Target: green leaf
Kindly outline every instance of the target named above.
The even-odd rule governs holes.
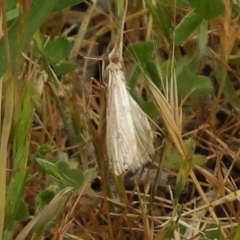
[[[38,197],[41,199],[41,203],[47,204],[53,199],[56,194],[55,191],[54,191],[50,188],[46,188],[48,189],[45,189],[39,193]]]
[[[73,187],[74,190],[79,190],[83,184],[85,179],[84,180],[84,176],[83,172],[79,169],[71,169],[70,168],[68,177],[70,181],[69,182],[70,185],[69,186]]]
[[[76,190],[80,189],[84,181],[84,177],[83,172],[79,169],[70,169],[67,161],[63,160],[61,160],[55,163],[52,163],[46,160],[41,158],[37,158],[36,160],[43,170],[45,172],[58,180],[65,185],[63,186],[66,187],[71,187]]]
[[[157,111],[155,106],[153,102],[149,101],[145,101],[137,97],[133,94],[132,95],[132,96],[137,103],[144,112],[152,119],[156,118],[157,115],[158,117],[158,111]]]
[[[41,145],[37,153],[38,156],[44,157],[49,153],[53,150],[52,149],[50,145],[51,144],[46,143],[42,145]]]
[[[168,169],[175,170],[179,170],[181,167],[183,163],[183,161],[182,157],[174,146],[169,142],[167,142],[164,149],[163,158],[163,166]],[[184,146],[188,153],[189,153],[189,157],[193,166],[196,165],[200,165],[200,166],[206,163],[206,157],[202,155],[193,154],[191,153],[195,150],[193,148],[194,144],[194,140],[193,139],[189,139],[185,141],[184,142]]]
[[[191,57],[187,55],[186,55],[182,57],[178,60],[175,70],[176,76],[179,76],[185,67],[189,68],[189,66],[191,66],[194,59],[194,56],[191,56]],[[190,69],[191,74],[192,73],[196,73],[195,72],[194,70],[196,69]]]
[[[19,24],[21,27],[21,25],[18,20],[13,23],[10,28],[8,32],[9,40],[10,52],[10,56],[13,63],[18,58],[15,56],[20,56],[21,51],[31,39],[36,30],[38,29],[46,18],[51,12],[59,0],[51,1],[45,1],[43,5],[42,0],[35,0],[34,2],[33,0],[31,7],[30,12],[24,26],[25,27],[20,30],[23,32],[19,33]],[[0,63],[1,61],[0,70],[0,76],[2,76],[5,72],[7,68],[7,64],[6,60],[4,44],[3,38],[1,38],[0,43]],[[19,34],[21,34],[21,38],[19,41]],[[41,9],[41,11],[38,10]]]
[[[160,77],[161,73],[159,73],[158,66],[157,67],[158,62],[156,60],[154,61],[150,61],[146,62],[145,67],[148,74],[152,82],[158,87],[160,87],[162,84],[161,75]]]
[[[34,33],[33,38],[34,42],[33,46],[31,50],[33,55],[35,58],[39,58],[43,53],[44,49],[44,45],[47,43],[48,39],[48,37],[42,35],[40,31],[38,30]]]
[[[14,8],[16,9],[13,9],[7,12],[6,15],[6,20],[9,21],[19,16],[19,8]]]
[[[69,158],[68,159],[68,154],[63,152],[59,152],[56,158],[58,162],[59,160],[59,162],[62,161],[67,163]]]
[[[194,8],[195,12],[201,15],[203,19],[209,20],[214,18],[220,15],[224,12],[225,8],[224,4],[222,0],[189,0],[189,4]]]
[[[15,239],[17,240],[26,239],[30,232],[32,231],[36,233],[35,237],[38,234],[43,234],[44,227],[50,223],[59,213],[63,207],[67,200],[68,200],[72,193],[72,188],[65,188],[55,196],[49,204],[36,216],[32,218],[32,219],[24,228]]]
[[[192,157],[192,161],[193,165],[204,166],[202,165],[206,164],[207,160],[205,156],[197,154],[194,154]]]
[[[9,11],[15,8],[16,8],[17,4],[18,4],[18,0],[7,0],[6,2],[7,6],[7,10]]]
[[[80,188],[84,181],[84,177],[83,172],[79,169],[70,169],[68,163],[63,161],[59,161],[56,165],[63,176],[64,178],[64,183],[69,185],[65,186],[66,188],[67,186],[71,187],[76,190],[80,189]]]
[[[89,169],[85,171],[84,170],[84,174],[83,172],[85,181],[87,184],[90,180],[91,181],[92,178],[95,171],[94,169]]]
[[[209,77],[196,75],[191,73],[189,69],[186,67],[184,67],[181,73],[177,76],[177,80],[178,94],[183,96],[188,95],[191,91],[191,96],[196,97],[204,96],[212,93],[213,91],[213,87],[211,81]]]
[[[29,215],[27,205],[21,200],[19,203],[19,207],[17,212],[16,215],[15,220],[20,221],[24,221],[28,220],[30,216]]]
[[[56,39],[57,40],[47,42],[47,45],[43,50],[44,55],[46,56],[54,62],[57,63],[61,60],[66,58],[69,56],[72,46],[72,44],[68,41],[66,37],[60,37]]]
[[[194,168],[194,165],[199,164],[201,165],[206,163],[206,156],[196,155],[193,154],[195,145],[195,140],[190,138],[189,139],[184,141],[184,148],[187,153],[187,154],[183,160],[183,158],[171,143],[166,144],[166,148],[167,152],[166,154],[164,149],[164,155],[162,156],[165,156],[164,161],[165,164],[171,162],[172,166],[175,167],[180,164],[179,171],[178,171],[176,187],[175,198],[175,202],[177,203],[180,196],[181,195],[191,170]]]
[[[169,60],[165,61],[161,64],[160,72],[162,76],[163,79],[169,79],[171,78],[172,70],[173,66],[174,68],[175,62],[174,64],[170,58]]]
[[[239,65],[240,63],[240,56],[238,55],[230,55],[228,59],[228,64],[233,65]]]
[[[50,162],[50,161],[40,158],[36,158],[36,160],[43,170],[45,172],[49,174],[62,182],[64,180],[62,175],[59,171],[58,167],[53,163]]]
[[[53,12],[54,12],[70,7],[78,4],[82,2],[84,2],[87,0],[69,0],[65,1],[59,1],[57,5],[56,5],[52,11]]]
[[[191,171],[193,166],[192,163],[191,159],[184,159],[183,161],[180,169],[177,176],[176,188],[175,195],[175,203],[177,203],[179,198],[183,191],[185,185],[187,181],[189,175]]]
[[[126,55],[131,56],[138,62],[139,62],[142,64],[151,60],[152,56],[155,50],[156,51],[160,46],[158,42],[151,41],[153,42],[145,42],[134,44],[131,45],[127,47],[126,51]]]
[[[169,38],[172,32],[172,27],[171,20],[173,17],[171,14],[171,10],[168,9],[170,9],[165,3],[161,1],[157,1],[156,4],[157,2],[156,6],[149,0],[145,0],[146,5],[150,12],[157,27],[159,31],[158,32],[165,37]]]
[[[199,30],[198,44],[199,52],[199,59],[201,59],[204,55],[205,54],[208,41],[208,22],[203,20],[200,25]]]
[[[79,66],[75,63],[63,62],[61,63],[60,63],[54,66],[53,69],[57,77],[58,76],[62,76],[67,74],[70,73],[74,72],[78,67]]]
[[[201,23],[203,19],[199,14],[192,12],[190,12],[190,13],[186,15],[175,29],[174,37],[175,45],[180,45],[185,41],[186,41],[191,34],[196,30]]]
[[[134,89],[138,80],[142,73],[143,73],[142,68],[140,65],[141,64],[136,64],[135,68],[133,69],[131,74],[127,82],[128,87],[130,90],[131,93]]]
[[[77,0],[73,1],[73,0],[66,1],[58,0],[45,1],[39,0],[33,0],[31,6],[29,14],[26,19],[27,19],[23,27],[19,32],[19,26],[23,26],[19,23],[19,19],[13,23],[9,29],[8,33],[10,50],[10,57],[13,64],[17,56],[21,56],[21,52],[30,41],[33,35],[46,19],[52,12],[71,6],[78,3],[83,1]],[[5,50],[3,37],[0,41],[0,78],[4,74],[7,68],[6,55],[5,57],[6,52]],[[21,34],[21,41],[18,41],[19,37],[19,34]]]
[[[201,237],[200,240],[208,240],[213,239],[220,240],[224,240],[224,238],[222,234],[221,229],[222,229],[220,225],[210,225],[209,227],[209,231],[207,228],[204,232],[204,237]],[[234,239],[232,240],[238,240],[239,238]]]

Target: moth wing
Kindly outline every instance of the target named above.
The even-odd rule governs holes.
[[[129,95],[130,103],[132,111],[133,120],[136,131],[137,137],[138,135],[138,141],[139,151],[140,153],[141,151],[143,159],[145,156],[149,161],[149,154],[152,154],[154,151],[153,141],[154,139],[154,135],[152,130],[148,119],[147,116],[131,96],[129,93]]]
[[[110,167],[116,175],[119,175],[128,169],[132,164],[135,165],[137,164],[137,153],[138,149],[137,145],[137,141],[134,124],[131,112],[130,100],[129,99],[129,94],[126,89],[124,82],[124,74],[120,69],[115,71],[109,71],[109,86],[108,91],[107,124],[107,135],[106,133],[107,150]]]

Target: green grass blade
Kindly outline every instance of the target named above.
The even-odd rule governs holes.
[[[64,205],[69,198],[72,193],[72,188],[65,188],[55,196],[52,200],[44,209],[40,214],[32,219],[21,232],[17,237],[16,240],[21,240],[26,238],[32,229],[34,229],[38,234],[39,235],[42,230],[47,223],[48,223],[57,215]],[[35,239],[37,239],[36,237],[35,235]]]
[[[175,34],[174,36],[176,45],[180,45],[185,41],[186,41],[191,34],[197,29],[203,20],[203,19],[200,14],[195,13],[192,11],[185,16],[175,29]]]
[[[59,0],[61,1],[58,0],[58,4],[56,4],[53,10],[52,11],[52,12],[59,11],[65,8],[67,8],[73,6],[82,2],[85,2],[85,0],[73,0],[63,1]]]
[[[50,14],[54,11],[70,6],[83,1],[77,0],[66,1],[58,0],[45,1],[39,0],[33,0],[32,3],[31,8],[24,27],[24,31],[22,31],[21,42],[21,50],[26,46],[31,39],[33,35]],[[12,25],[9,29],[8,36],[9,34],[9,45],[11,46],[10,53],[12,61],[14,60],[17,53],[18,47],[18,40],[17,42],[19,31],[19,19],[17,19]],[[0,70],[0,77],[4,74],[7,68],[6,56],[5,55],[3,38],[0,41],[0,63],[1,61]]]
[[[3,233],[4,217],[5,213],[5,209],[6,201],[5,203],[6,187],[6,171],[8,152],[8,144],[10,133],[11,126],[12,122],[13,106],[13,84],[12,80],[10,80],[7,87],[6,92],[4,119],[1,131],[0,154],[1,158],[0,159],[1,168],[0,169],[0,221],[0,238],[2,237]]]
[[[26,177],[28,156],[29,142],[29,134],[31,130],[32,116],[33,109],[32,102],[32,92],[28,85],[24,93],[22,103],[19,107],[19,112],[17,120],[17,124],[14,132],[13,151],[13,167],[11,179],[8,189],[7,196],[7,200],[8,212],[9,216],[7,216],[6,223],[5,227],[7,228],[5,233],[7,237],[4,239],[9,239],[10,235],[13,233],[13,229],[15,225],[16,216],[18,211],[22,196],[22,192],[25,185],[25,181]]]
[[[14,8],[16,9],[13,9],[7,12],[6,15],[6,20],[9,21],[14,19],[19,16],[19,8]]]

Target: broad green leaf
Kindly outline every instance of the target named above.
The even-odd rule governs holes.
[[[18,221],[24,221],[28,220],[30,216],[29,215],[27,205],[21,200],[19,203],[19,207],[17,212],[16,215],[15,220]]]
[[[139,98],[134,95],[132,95],[132,96],[137,103],[144,112],[152,119],[157,118],[155,117],[159,114],[158,113],[155,106],[153,102],[147,101],[145,101]]]
[[[69,171],[70,171],[68,163],[65,161],[58,161],[56,164],[57,167],[59,172],[63,175],[66,175],[64,176],[69,177],[70,173],[69,175]]]
[[[58,166],[57,168],[56,164],[50,162],[50,161],[40,158],[36,158],[36,160],[43,170],[45,172],[49,174],[57,179],[62,182],[64,180],[62,175],[59,171]]]
[[[214,18],[220,15],[224,12],[225,8],[224,4],[222,0],[189,0],[189,4],[194,8],[195,12],[201,15],[203,19],[209,20]]]
[[[171,142],[167,141],[165,141],[165,145],[163,155],[163,166],[166,168],[175,170],[179,170],[177,177],[177,181],[176,188],[175,197],[176,203],[181,195],[185,185],[188,177],[192,168],[197,164],[201,165],[206,163],[206,157],[204,156],[198,155],[194,155],[194,149],[195,143],[194,139],[189,139],[183,142],[183,143],[185,151],[187,154],[184,159]]]
[[[143,64],[148,61],[151,60],[152,57],[155,50],[156,51],[159,47],[159,43],[155,42],[151,41],[153,42],[144,42],[135,44],[128,46],[126,50],[126,54],[132,56],[136,61],[141,63],[142,64]]]
[[[191,58],[191,61],[188,66],[186,66],[189,70],[191,73],[196,74],[197,74],[201,66],[202,60],[201,56],[200,58],[199,56],[199,52],[196,51]]]
[[[175,149],[173,147],[173,152],[169,152],[168,154],[170,155],[169,159],[166,161],[164,161],[164,164],[163,164],[165,168],[173,170],[178,170],[180,169],[182,165],[182,161],[183,161],[181,157]],[[201,166],[205,164],[206,162],[206,157],[202,155],[200,155],[194,154],[191,158],[192,164],[195,165]]]
[[[63,161],[60,161],[56,164],[64,179],[64,183],[67,184],[68,184],[69,187],[74,187],[72,188],[76,190],[80,189],[80,188],[84,181],[84,177],[83,172],[79,169],[70,169],[68,163]]]
[[[139,65],[141,64],[136,64],[135,68],[133,69],[131,74],[128,79],[127,84],[130,92],[132,92],[134,89],[138,80],[141,75],[142,74],[143,74],[142,66]]]
[[[179,60],[176,65],[176,68],[175,71],[177,77],[183,70],[186,66],[189,66],[192,61],[192,58],[190,56],[186,55],[184,56],[182,56]]]
[[[182,157],[174,146],[169,142],[167,142],[164,149],[163,158],[163,166],[168,169],[175,170],[179,170],[181,167],[183,163],[183,161]],[[187,152],[189,152],[189,159],[191,159],[192,165],[200,165],[200,166],[206,163],[206,157],[202,155],[193,154],[194,149],[193,148],[194,144],[194,140],[193,139],[189,139],[185,141],[184,142],[184,146]]]
[[[201,23],[203,19],[199,14],[192,12],[190,12],[190,13],[186,15],[175,29],[174,37],[174,41],[175,45],[180,45],[185,41],[186,41],[191,34],[196,30]]]
[[[199,69],[201,62],[199,58],[199,54],[197,52],[192,55],[193,56],[186,55],[182,57],[177,61],[176,66],[176,76],[179,76],[185,67],[186,68],[193,74],[196,74]]]
[[[50,59],[55,63],[58,63],[59,61],[68,57],[70,53],[72,46],[72,44],[64,37],[60,37],[56,39],[57,40],[47,42],[47,45],[43,50],[44,55],[48,57]]]
[[[83,184],[84,182],[85,181],[83,172],[79,169],[69,169],[69,175],[67,176],[69,181],[67,182],[69,182],[69,186],[73,187],[74,190],[79,190]]]
[[[46,204],[47,204],[53,199],[56,194],[54,190],[53,192],[53,188],[52,190],[50,186],[49,188],[45,189],[38,194],[38,198],[40,198],[41,203]]]
[[[191,94],[191,96],[196,97],[204,96],[212,93],[213,91],[213,87],[211,81],[209,77],[196,75],[191,73],[187,67],[184,67],[181,73],[177,76],[177,80],[178,94],[184,96],[189,94],[190,92]]]
[[[62,76],[67,74],[70,73],[74,72],[78,67],[78,65],[76,63],[62,62],[58,64],[53,67],[54,72],[56,75],[57,76]]]
[[[160,87],[162,84],[162,79],[161,81],[162,76],[161,71],[160,73],[157,65],[159,63],[155,60],[150,61],[146,62],[145,67],[146,70],[152,82],[158,87]]]

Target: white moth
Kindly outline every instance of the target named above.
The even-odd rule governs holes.
[[[150,160],[149,154],[153,153],[154,149],[153,144],[153,133],[146,115],[127,91],[125,84],[125,75],[122,66],[121,48],[117,49],[113,49],[109,56],[109,60],[110,62],[106,69],[108,73],[108,82],[107,105],[107,122],[106,139],[107,155],[110,169],[114,174],[119,175],[128,170],[134,171],[140,168],[145,163]]]

